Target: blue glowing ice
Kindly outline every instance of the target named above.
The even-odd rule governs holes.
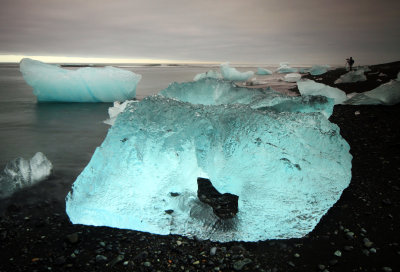
[[[221,73],[224,79],[236,81],[245,81],[249,79],[254,76],[254,72],[250,71],[244,72],[243,73],[239,71],[235,68],[234,67],[230,67],[229,63],[222,63],[220,69],[221,69]]]
[[[259,75],[271,75],[272,73],[273,72],[267,69],[262,68],[258,68],[256,74]]]
[[[222,79],[222,76],[220,72],[214,70],[210,70],[204,73],[201,73],[196,75],[193,80],[196,81],[205,78],[211,78]]]
[[[43,153],[38,152],[29,160],[19,157],[7,163],[6,167],[0,175],[0,198],[8,197],[18,190],[32,185],[38,182],[42,181],[46,179],[50,176],[53,167],[52,164]]]
[[[97,148],[89,164],[76,180],[66,200],[66,211],[72,223],[131,229],[159,234],[176,234],[224,242],[237,240],[255,241],[268,239],[302,237],[311,231],[327,211],[339,198],[342,192],[349,184],[351,177],[351,157],[348,145],[340,135],[339,128],[319,112],[305,113],[286,112],[286,107],[281,108],[263,107],[253,108],[257,96],[269,96],[257,89],[251,99],[245,99],[245,89],[240,87],[230,103],[217,105],[204,97],[220,92],[225,93],[224,87],[234,92],[231,82],[212,79],[203,79],[196,82],[175,84],[161,95],[150,96],[137,103],[128,104],[123,112],[118,117],[101,146]],[[239,211],[233,219],[220,219],[213,212],[212,208],[200,201],[197,195],[197,177],[209,178],[220,193],[230,193],[239,196]],[[188,103],[177,100],[178,96],[187,100],[200,99],[209,105]],[[279,95],[272,95],[270,99],[283,101]],[[199,85],[216,85],[210,90]],[[238,104],[239,96],[248,103]],[[184,95],[184,91],[178,89],[184,89],[194,95]],[[177,96],[173,99],[162,95],[173,95]],[[221,101],[222,97],[217,96],[214,101]],[[302,100],[289,100],[293,104]]]
[[[33,92],[39,101],[48,102],[52,101],[57,102],[105,102],[122,101],[136,97],[136,87],[142,76],[132,72],[113,67],[95,68],[86,67],[75,70],[64,69],[60,67],[43,63],[39,61],[25,58],[20,62],[20,70],[25,80],[34,90]]]

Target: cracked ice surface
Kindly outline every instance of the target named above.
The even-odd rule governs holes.
[[[109,66],[102,68],[95,68],[87,67],[74,70],[64,69],[60,67],[43,63],[32,59],[24,58],[20,64],[20,70],[27,84],[33,87],[33,92],[39,101],[44,102],[106,102],[123,101],[136,97],[136,87],[142,76],[126,70]]]
[[[66,211],[72,223],[131,229],[159,234],[177,234],[224,242],[239,240],[244,241],[255,241],[269,239],[302,237],[311,231],[327,211],[339,198],[342,192],[349,184],[351,177],[351,157],[348,143],[340,136],[339,128],[319,112],[307,113],[295,113],[266,107],[253,108],[247,104],[197,105],[157,95],[148,97],[137,103],[128,104],[123,112],[118,117],[101,146],[97,148],[89,164],[76,180],[66,200]],[[197,198],[197,177],[209,178],[220,193],[230,193],[238,196],[239,211],[235,218],[223,220],[216,217],[209,206]]]

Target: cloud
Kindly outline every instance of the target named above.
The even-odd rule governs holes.
[[[0,54],[35,54],[104,57],[154,58],[211,60],[272,63],[284,59],[290,61],[294,59],[307,63],[306,56],[311,56],[313,52],[321,56],[321,62],[333,62],[338,58],[342,59],[344,54],[351,54],[355,56],[357,52],[375,52],[375,58],[380,56],[387,59],[400,58],[398,50],[400,44],[398,14],[400,2],[388,0],[381,4],[375,1],[364,0],[342,1],[323,1],[319,0],[299,1],[265,1],[259,0],[239,1],[180,1],[176,0],[162,1],[108,1],[12,0],[3,0],[0,12]],[[375,41],[380,40],[379,47]],[[305,56],[302,61],[300,56]]]

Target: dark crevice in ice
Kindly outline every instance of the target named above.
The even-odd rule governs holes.
[[[198,190],[197,194],[200,201],[207,204],[212,207],[213,211],[215,215],[222,219],[227,219],[235,217],[238,211],[238,202],[239,196],[233,194],[227,193],[222,194],[217,191],[209,179],[201,178],[197,179],[198,186]]]

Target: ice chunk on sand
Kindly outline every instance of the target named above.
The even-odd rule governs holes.
[[[341,90],[340,89],[331,87],[321,83],[318,83],[312,80],[303,80],[297,82],[298,88],[302,96],[303,95],[320,95],[328,97],[334,99],[336,105],[337,104],[342,104],[347,98],[346,93]]]
[[[321,75],[327,72],[330,68],[330,66],[328,65],[315,65],[309,70],[311,71],[309,71],[311,75]]]
[[[364,70],[365,73],[371,72],[371,68],[368,66],[361,66],[357,69],[361,69]]]
[[[381,85],[373,90],[361,93],[353,93],[349,95],[349,99],[344,104],[359,105],[376,105],[380,104],[385,105],[394,105],[400,102],[400,82],[396,80],[392,80],[389,82]]]
[[[66,200],[66,212],[73,223],[130,229],[160,234],[176,234],[224,242],[239,240],[246,241],[302,237],[311,231],[327,211],[339,198],[342,192],[349,184],[351,177],[351,157],[348,145],[340,135],[339,128],[319,113],[294,113],[255,109],[243,104],[205,105],[196,105],[157,95],[148,97],[137,103],[129,104],[118,117],[101,146],[97,148],[89,164],[76,180]],[[227,193],[238,196],[238,213],[232,218],[224,219],[214,212],[213,208],[198,198],[198,177],[209,178],[217,191],[222,194]]]
[[[258,68],[256,74],[259,75],[271,75],[272,73],[273,72],[267,69],[262,68]]]
[[[254,72],[252,71],[243,72],[243,73],[239,71],[235,68],[230,66],[228,62],[226,63],[221,64],[220,69],[221,69],[221,73],[224,79],[236,81],[245,81],[249,79],[254,76]]]
[[[142,76],[126,70],[113,67],[95,68],[87,67],[74,70],[64,69],[60,67],[43,63],[35,60],[24,58],[20,64],[20,70],[26,82],[34,89],[33,93],[37,97],[38,101],[45,102],[105,102],[122,101],[136,97],[136,87]]]
[[[296,82],[300,80],[301,78],[301,74],[297,73],[289,73],[284,76],[284,81],[289,82]]]
[[[347,73],[340,76],[340,78],[335,81],[334,84],[347,83],[352,83],[361,81],[365,81],[367,79],[364,73],[364,70],[362,69],[358,69],[360,70],[351,71]]]
[[[285,62],[281,62],[279,67],[277,68],[276,72],[279,73],[297,73],[298,71],[298,69],[297,68],[293,68],[289,66],[289,63]]]
[[[7,163],[7,164],[1,175],[0,173],[0,198],[8,197],[18,190],[44,180],[48,178],[50,175],[53,167],[52,164],[46,157],[43,153],[38,152],[29,160],[19,157]]]
[[[400,81],[400,71],[397,76],[397,79],[395,80]]]
[[[196,81],[205,78],[211,78],[222,79],[222,76],[220,72],[214,70],[210,70],[204,73],[201,73],[196,75],[193,80]]]
[[[287,96],[281,93],[277,92],[270,88],[250,88],[239,87],[226,80],[218,80],[209,78],[200,80],[196,82],[173,83],[165,89],[160,91],[160,95],[178,100],[184,102],[188,102],[194,104],[212,105],[231,104],[246,104],[255,109],[261,109],[268,108],[271,110],[297,112],[320,112],[328,117],[332,114],[333,108],[333,101],[321,98],[310,98],[302,96],[298,97]]]

